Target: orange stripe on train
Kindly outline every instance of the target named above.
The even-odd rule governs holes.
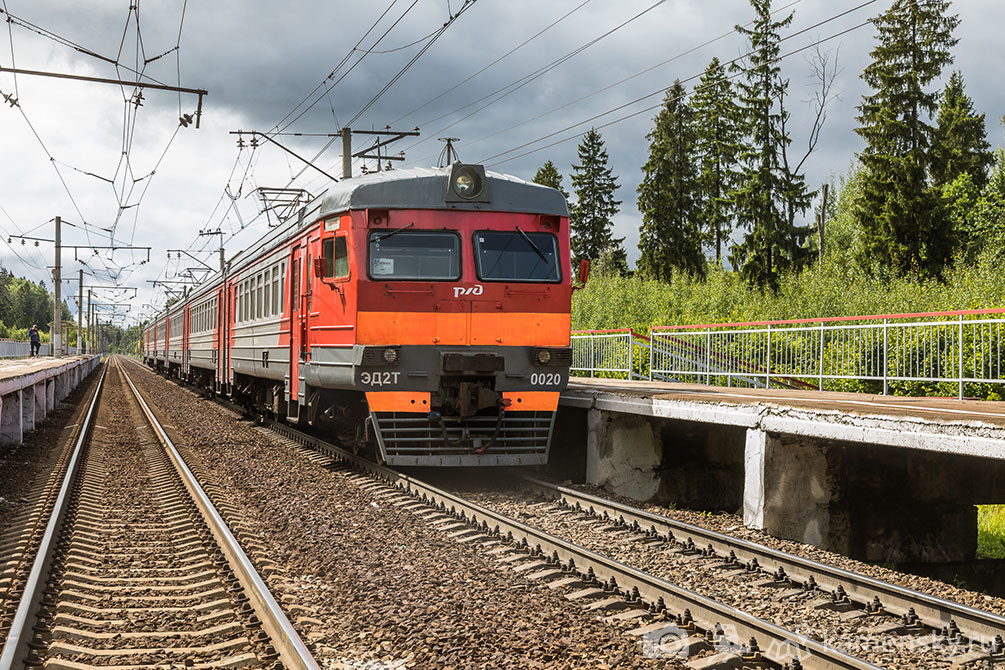
[[[357,316],[357,343],[367,345],[472,345],[495,346],[569,346],[571,325],[570,314],[551,313],[419,312],[368,312],[360,311]]]
[[[502,393],[504,400],[509,400],[510,404],[505,410],[509,412],[526,411],[557,411],[560,393],[548,391],[507,391]]]
[[[366,398],[369,409],[374,412],[428,412],[430,408],[431,392],[395,392],[365,392]]]

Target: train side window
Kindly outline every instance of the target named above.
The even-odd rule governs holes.
[[[279,269],[277,265],[272,270],[271,295],[272,293],[272,305],[273,315],[279,315]]]
[[[291,264],[290,300],[291,304],[291,312],[299,312],[299,302],[298,298],[299,288],[299,263],[295,262]]]
[[[309,271],[312,267],[312,258],[309,253],[306,258],[306,263],[305,268],[307,269],[306,276],[307,287],[306,288],[307,292],[308,304],[307,303],[308,312],[312,309],[313,305],[312,280],[313,272]]]
[[[329,238],[322,241],[322,254],[325,261],[325,278],[331,278],[341,279],[349,277],[349,269],[347,243],[347,238],[344,236]]]
[[[263,315],[262,276],[260,272],[256,277],[255,285],[256,297],[256,310],[255,319],[261,319]]]

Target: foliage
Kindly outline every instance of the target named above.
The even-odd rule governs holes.
[[[933,144],[935,129],[926,121],[937,109],[938,93],[928,88],[952,60],[950,49],[958,41],[951,35],[959,22],[958,16],[948,14],[949,0],[895,0],[891,8],[874,21],[878,33],[878,43],[871,53],[872,61],[861,76],[874,92],[863,97],[858,120],[861,126],[855,130],[867,143],[860,157],[865,169],[862,197],[858,201],[856,214],[864,234],[865,252],[877,262],[902,274],[917,270],[937,276],[951,257],[952,241],[948,226],[944,225],[940,194],[928,186],[932,157],[928,150]]]
[[[1005,559],[1005,505],[978,505],[978,540],[977,557],[987,559]]]
[[[581,259],[597,259],[604,250],[610,248],[614,250],[617,266],[627,272],[627,258],[623,246],[623,238],[614,238],[612,233],[613,225],[612,217],[618,212],[621,202],[613,199],[619,183],[607,163],[609,159],[601,134],[592,128],[584,137],[578,148],[579,165],[573,165],[572,184],[576,199],[570,210],[571,243],[574,265],[578,265]]]
[[[707,67],[693,93],[692,102],[695,125],[699,197],[700,221],[707,240],[715,250],[716,265],[722,265],[722,241],[727,241],[733,226],[733,209],[732,192],[738,185],[739,176],[735,167],[742,147],[742,111],[735,98],[735,90],[718,58],[714,58]]]
[[[692,159],[696,146],[693,111],[686,100],[686,91],[678,80],[667,92],[663,107],[655,119],[655,127],[646,137],[650,140],[649,157],[642,169],[644,176],[638,190],[638,207],[642,217],[639,246],[640,256],[637,267],[639,271],[652,277],[668,281],[674,268],[695,274],[703,274],[705,261],[702,251],[702,235],[698,223],[698,186],[696,170]]]
[[[33,324],[37,324],[40,330],[48,332],[49,328],[48,324],[53,318],[53,304],[52,297],[44,285],[35,283],[19,277],[14,277],[7,269],[0,268],[0,322],[16,328],[28,328]]]
[[[800,271],[782,274],[777,293],[749,285],[736,273],[714,268],[703,279],[675,270],[670,282],[662,282],[638,275],[630,277],[592,277],[585,289],[574,294],[572,318],[573,329],[608,329],[629,327],[644,333],[654,326],[770,320],[1005,307],[1005,283],[1000,280],[1000,266],[991,250],[985,250],[974,263],[960,264],[948,270],[942,281],[917,275],[899,277],[889,271],[866,271],[843,262],[829,262]]]
[[[964,173],[968,173],[977,189],[983,189],[988,179],[988,170],[995,160],[986,135],[984,114],[977,115],[974,110],[972,100],[965,94],[962,73],[954,70],[944,91],[939,110],[932,153],[932,181],[937,186],[945,186]]]
[[[803,177],[790,171],[785,154],[791,139],[784,130],[788,116],[783,103],[789,82],[781,77],[779,62],[779,31],[791,24],[793,13],[778,21],[772,19],[771,0],[750,0],[756,14],[752,28],[736,25],[736,30],[747,37],[750,51],[738,85],[748,141],[740,153],[742,168],[739,187],[734,193],[737,223],[748,230],[742,243],[733,247],[729,260],[751,284],[776,289],[780,273],[799,266],[806,257],[803,241],[809,233],[809,228],[794,226],[795,213],[809,207],[810,198]]]
[[[563,177],[559,172],[553,162],[549,160],[538,170],[533,179],[534,183],[550,187],[560,191],[568,201],[569,193],[565,191],[562,185]]]

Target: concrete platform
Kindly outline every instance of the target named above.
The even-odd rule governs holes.
[[[68,358],[56,359],[43,357],[0,361],[0,444],[22,444],[25,434],[35,428],[97,365],[100,359],[95,356],[73,356]]]
[[[623,380],[572,378],[568,389],[561,397],[561,405],[605,410],[638,415],[733,426],[816,438],[868,443],[1005,460],[1005,403],[936,398],[912,398],[849,393],[763,389],[742,389],[656,382],[627,382]]]
[[[575,378],[561,397],[558,434],[581,435],[586,445],[584,475],[586,481],[641,500],[742,513],[746,525],[867,560],[894,562],[943,562],[972,560],[976,545],[976,504],[1005,503],[1005,404],[937,398],[906,398],[847,393],[713,387],[687,384]]]

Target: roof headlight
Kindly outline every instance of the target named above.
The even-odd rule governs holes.
[[[446,202],[490,202],[489,191],[484,169],[482,165],[455,163],[451,168],[447,189]]]
[[[462,169],[457,171],[454,177],[453,187],[457,195],[463,198],[468,199],[475,198],[480,194],[482,187],[482,182],[479,175],[473,170],[467,169]]]

